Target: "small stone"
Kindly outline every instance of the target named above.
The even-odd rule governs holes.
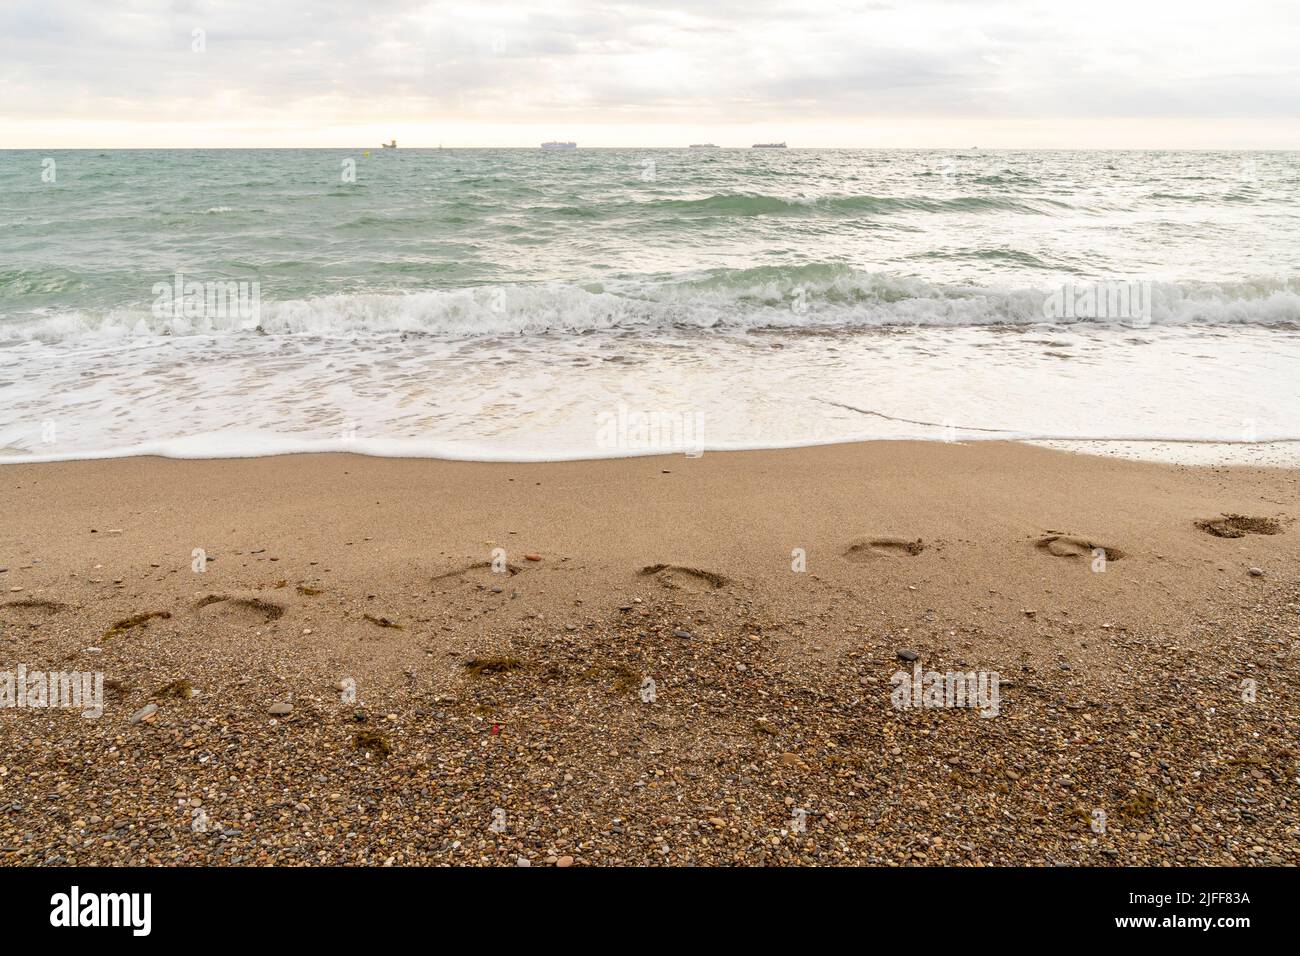
[[[129,722],[133,724],[152,721],[158,710],[158,705],[151,703],[145,706],[132,715]]]
[[[531,867],[531,861],[527,858],[522,856],[518,856],[516,860],[516,866],[521,867]]]
[[[532,553],[524,554],[525,560],[537,562],[542,560],[539,554]]]
[[[558,858],[555,865],[561,868],[571,867],[574,862],[574,858],[572,856],[566,855]]]
[[[689,639],[692,637],[691,632],[683,629],[674,630],[673,635],[678,638]]]
[[[271,705],[268,709],[268,713],[273,716],[285,716],[293,712],[293,704],[286,702],[278,702]]]
[[[1263,569],[1256,567],[1252,567],[1248,570],[1250,575],[1256,577],[1262,577],[1265,573]]]
[[[910,649],[901,649],[896,652],[898,657],[905,661],[912,662],[918,660],[920,655],[918,651]]]

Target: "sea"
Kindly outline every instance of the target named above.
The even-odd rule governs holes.
[[[549,460],[781,447],[886,439],[1034,442],[1079,451],[1167,461],[1295,465],[1300,459],[1300,152],[745,149],[600,149],[0,150],[0,463],[147,455],[201,458],[321,451],[480,460]]]

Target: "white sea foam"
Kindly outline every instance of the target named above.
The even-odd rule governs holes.
[[[915,279],[868,274],[832,267],[809,270],[745,270],[653,282],[515,284],[399,294],[347,294],[286,301],[262,300],[259,318],[157,316],[149,307],[57,312],[0,323],[0,342],[138,338],[258,332],[275,335],[349,336],[400,332],[453,337],[485,337],[623,329],[824,330],[909,326],[954,327],[998,325],[1115,324],[1107,319],[1045,317],[1044,304],[1059,288],[1002,290],[975,286],[939,285]],[[1150,283],[1150,324],[1159,326],[1204,325],[1273,325],[1300,322],[1300,284],[1264,279],[1233,283]]]
[[[154,454],[178,457],[229,457],[310,451],[350,451],[376,455],[525,461],[607,457],[679,450],[639,441],[609,442],[599,420],[629,409],[633,414],[691,422],[698,447],[710,451],[884,439],[1073,441],[1071,448],[1200,461],[1213,441],[1216,461],[1256,461],[1264,443],[1300,441],[1299,329],[1205,326],[1128,328],[1077,326],[919,328],[843,332],[682,330],[646,335],[617,330],[579,335],[471,339],[393,334],[346,337],[241,334],[154,336],[111,342],[14,344],[0,350],[0,462]]]

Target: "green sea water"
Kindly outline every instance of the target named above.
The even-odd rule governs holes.
[[[0,414],[0,458],[81,457],[151,449],[174,454],[255,454],[277,449],[331,447],[348,434],[373,452],[474,457],[558,457],[653,450],[596,447],[592,417],[612,407],[705,411],[714,424],[709,447],[747,447],[874,437],[996,436],[1182,438],[1297,437],[1296,329],[1300,319],[1300,153],[785,150],[579,150],[306,150],[0,151]],[[1119,316],[1050,306],[1054,297],[1128,282],[1143,307]],[[211,299],[226,284],[232,299]]]

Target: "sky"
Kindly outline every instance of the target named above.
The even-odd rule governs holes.
[[[882,0],[875,2],[716,0],[637,2],[435,2],[408,0],[0,0],[0,148],[373,146],[396,137],[401,146],[534,146],[547,139],[577,140],[581,146],[681,146],[695,141],[742,146],[782,139],[794,147],[1175,148],[1300,149],[1300,3],[1295,0],[1086,0]]]

